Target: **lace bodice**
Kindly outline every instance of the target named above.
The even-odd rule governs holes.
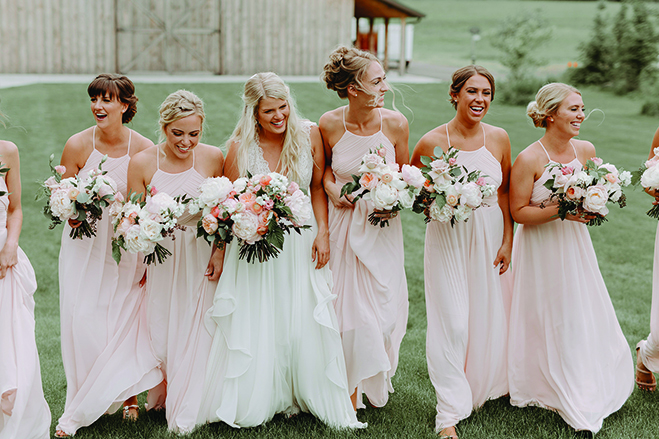
[[[301,188],[309,189],[314,165],[310,139],[310,135],[311,127],[316,124],[308,120],[301,120],[301,127],[306,132],[305,140],[305,144],[299,157],[298,158],[299,162],[298,167],[302,174],[297,182]],[[253,143],[249,146],[248,153],[248,170],[252,175],[261,174],[269,174],[271,171],[267,162],[264,158],[262,149],[257,143]]]

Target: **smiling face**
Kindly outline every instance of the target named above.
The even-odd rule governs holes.
[[[560,104],[555,113],[547,119],[548,127],[552,127],[560,130],[568,134],[572,137],[578,136],[581,124],[585,118],[583,101],[581,95],[572,91]]]
[[[91,110],[99,127],[111,125],[115,123],[122,124],[122,116],[128,107],[128,104],[123,103],[115,97],[110,97],[107,92],[104,96],[98,95],[100,96],[91,97]]]
[[[202,120],[199,115],[193,114],[173,122],[165,126],[164,130],[166,139],[165,143],[165,147],[175,155],[178,159],[184,159],[188,157],[191,152],[198,144],[201,136],[202,126]]]
[[[457,102],[456,106],[458,114],[469,119],[476,121],[480,121],[488,111],[491,100],[492,92],[491,84],[486,77],[478,74],[472,76],[465,82],[463,86],[457,94],[451,94],[452,98]]]
[[[256,116],[259,124],[262,130],[268,133],[275,134],[284,134],[287,127],[287,123],[290,112],[290,108],[287,101],[282,99],[264,97],[260,101]]]

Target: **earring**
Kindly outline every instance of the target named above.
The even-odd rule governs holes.
[[[550,122],[553,122],[553,117],[549,116],[551,117],[549,117],[546,119]]]

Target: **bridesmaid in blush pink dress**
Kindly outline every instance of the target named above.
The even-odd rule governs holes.
[[[655,249],[653,273],[653,277],[650,333],[647,339],[639,341],[636,349],[637,353],[636,364],[636,383],[641,390],[650,391],[656,390],[657,384],[656,379],[653,373],[659,373],[659,226],[658,226],[655,243]],[[653,139],[649,159],[655,158],[654,150],[659,146],[659,129],[657,129]],[[659,191],[646,190],[646,192],[655,198],[654,204],[659,204]]]
[[[26,255],[18,245],[22,224],[20,165],[18,149],[13,143],[0,140],[0,155],[3,167],[11,168],[0,180],[0,189],[4,194],[0,198],[0,439],[45,439],[49,437],[51,414],[43,394],[38,353],[35,339],[34,302],[33,295],[37,287],[34,271]]]
[[[428,323],[426,349],[429,374],[437,396],[435,429],[442,438],[457,438],[455,425],[488,400],[500,397],[508,392],[506,364],[507,340],[507,290],[501,279],[506,277],[512,250],[513,224],[509,209],[508,192],[511,163],[510,140],[503,129],[482,123],[495,92],[494,78],[485,68],[471,65],[455,71],[450,91],[451,101],[457,113],[451,121],[432,130],[423,136],[415,147],[411,164],[422,168],[421,157],[434,155],[434,149],[439,145],[445,152],[451,147],[458,149],[457,163],[469,171],[481,171],[487,182],[497,188],[497,193],[483,200],[483,205],[473,212],[468,221],[454,224],[431,221],[426,230],[424,271],[427,318]]]
[[[219,276],[222,261],[214,258],[209,265],[212,249],[204,238],[197,238],[197,223],[201,214],[192,216],[186,212],[177,222],[185,230],[175,230],[173,238],[166,239],[160,243],[172,253],[162,264],[148,266],[146,283],[148,324],[154,350],[160,362],[165,380],[158,386],[150,391],[147,400],[149,409],[165,409],[169,430],[178,433],[189,433],[194,429],[201,404],[204,376],[211,344],[211,335],[204,325],[204,317],[211,305],[217,282],[208,280],[208,276]],[[187,194],[190,198],[200,196],[199,187],[206,178],[222,176],[224,158],[220,149],[200,142],[205,115],[202,101],[191,92],[180,90],[167,97],[160,107],[160,120],[163,142],[136,155],[131,160],[128,171],[128,187],[131,192],[144,194],[149,185],[158,191],[174,196]]]
[[[546,165],[550,163],[560,163],[580,169],[583,163],[597,155],[591,142],[575,139],[585,118],[581,93],[567,84],[553,83],[542,87],[527,110],[535,125],[546,129],[544,136],[521,152],[516,159],[511,172],[511,210],[514,220],[520,224],[515,235],[513,258],[514,285],[509,336],[509,380],[511,404],[522,407],[533,405],[556,411],[575,430],[599,431],[605,417],[618,410],[625,402],[633,390],[633,364],[629,346],[622,332],[599,268],[586,223],[591,216],[569,214],[564,221],[558,221],[556,204],[540,205],[548,200],[550,192],[543,184],[551,175]]]
[[[372,406],[383,407],[393,389],[391,382],[397,368],[399,348],[406,329],[408,313],[408,293],[404,267],[403,237],[400,217],[390,218],[388,227],[372,226],[366,218],[374,210],[371,201],[361,200],[354,205],[340,195],[341,186],[352,180],[351,175],[356,174],[364,154],[381,146],[385,147],[387,163],[405,164],[409,162],[407,119],[400,113],[384,109],[384,94],[389,90],[381,64],[372,54],[352,48],[339,47],[330,56],[330,61],[325,65],[323,77],[328,88],[337,91],[339,97],[348,99],[349,104],[326,113],[320,118],[319,126],[323,137],[326,159],[325,188],[329,198],[330,266],[334,281],[335,304],[347,367],[349,388],[355,408],[363,408],[362,396],[364,392]],[[388,212],[381,212],[382,217],[389,217]]]
[[[152,352],[146,325],[145,293],[139,282],[144,273],[144,267],[136,255],[125,255],[119,265],[113,260],[111,242],[113,232],[107,210],[97,225],[96,237],[71,240],[68,233],[77,225],[74,220],[64,227],[59,262],[61,340],[63,364],[67,382],[67,394],[64,412],[58,422],[56,437],[72,436],[81,427],[90,425],[106,412],[112,413],[124,404],[124,418],[134,420],[138,417],[137,394],[154,386],[162,380],[158,360]],[[97,168],[104,156],[108,157],[102,167],[115,181],[121,193],[126,196],[127,168],[131,156],[153,145],[151,141],[123,125],[131,120],[136,112],[136,99],[132,82],[124,76],[101,74],[89,85],[88,92],[96,125],[72,136],[67,142],[60,163],[66,167],[65,177],[86,173]]]

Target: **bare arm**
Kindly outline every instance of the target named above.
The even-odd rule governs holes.
[[[329,200],[335,206],[339,208],[353,208],[354,206],[348,199],[340,196],[341,188],[336,182],[331,166],[332,162],[332,147],[329,140],[335,125],[328,112],[320,118],[319,125],[324,153],[324,162],[325,162],[323,178],[323,183],[325,191]]]
[[[504,230],[502,244],[498,252],[494,262],[494,266],[500,266],[499,274],[502,274],[506,272],[509,266],[512,254],[513,236],[513,231],[514,225],[510,209],[509,197],[511,165],[511,152],[510,141],[507,133],[503,133],[501,141],[502,151],[501,165],[502,175],[502,182],[498,190],[498,203],[503,215],[504,225]]]
[[[659,147],[659,128],[658,128],[653,138],[651,147],[649,155],[649,160],[655,157],[654,150],[655,148]],[[644,191],[654,197],[656,201],[653,201],[653,204],[659,204],[659,190],[654,190],[649,188]]]
[[[397,116],[394,121],[397,129],[395,131],[396,134],[395,141],[396,162],[402,167],[403,164],[410,164],[409,145],[409,127],[407,119],[401,113],[395,113]]]
[[[312,248],[312,260],[316,262],[316,269],[319,269],[326,265],[329,260],[330,251],[329,242],[328,213],[328,200],[323,185],[323,179],[325,171],[325,154],[323,146],[323,140],[319,129],[314,126],[311,130],[310,136],[313,155],[314,166],[311,183],[311,200],[315,218],[317,223],[318,229]]]
[[[5,244],[0,252],[0,280],[6,276],[7,269],[17,264],[17,253],[23,218],[21,201],[20,161],[17,146],[10,142],[0,141],[1,160],[3,164],[10,168],[5,176],[5,180],[9,194],[9,205],[7,209],[7,238]]]

